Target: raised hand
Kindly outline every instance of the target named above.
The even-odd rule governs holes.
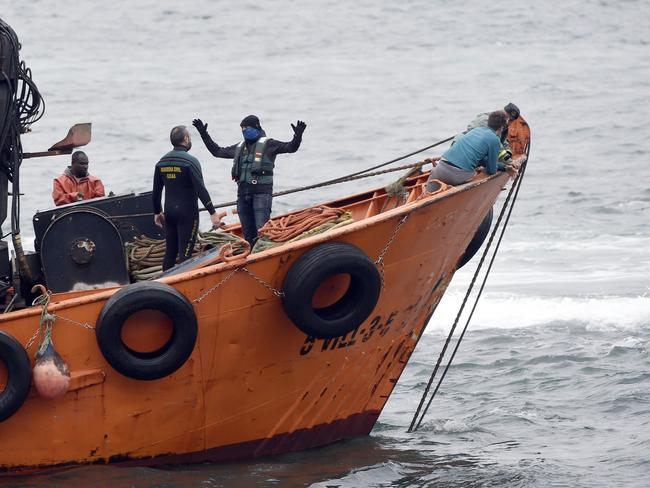
[[[306,124],[302,121],[298,120],[296,124],[297,125],[291,124],[291,126],[295,135],[299,137],[301,137],[306,127]]]
[[[201,119],[194,119],[192,123],[199,133],[202,134],[207,133],[207,129],[208,125],[207,123],[203,123]]]

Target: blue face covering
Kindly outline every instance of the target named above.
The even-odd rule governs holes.
[[[259,129],[257,129],[252,127],[248,127],[242,131],[244,139],[249,140],[253,140],[259,137],[260,133]]]

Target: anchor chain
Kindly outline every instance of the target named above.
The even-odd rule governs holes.
[[[256,281],[263,286],[273,293],[277,297],[284,297],[284,292],[276,289],[271,285],[267,282],[260,278],[245,267],[243,267],[242,270],[249,275]]]
[[[276,289],[270,284],[255,274],[245,267],[240,267],[242,268],[237,268],[232,271],[224,278],[205,292],[199,297],[193,300],[193,303],[199,304],[202,301],[232,278],[237,272],[241,271],[252,277],[252,278],[262,286],[268,289],[271,293],[277,297],[283,297],[284,293],[281,291]]]
[[[234,276],[241,268],[237,268],[232,271],[224,278],[219,282],[210,288],[199,297],[193,300],[193,303],[199,304],[202,301],[208,296],[224,284]]]
[[[385,269],[384,257],[393,243],[399,232],[402,226],[406,221],[409,218],[410,214],[406,214],[399,222],[395,228],[393,233],[380,253],[378,257],[374,262],[378,269],[380,273],[381,281],[381,288],[384,289],[385,285],[385,281],[384,277]]]

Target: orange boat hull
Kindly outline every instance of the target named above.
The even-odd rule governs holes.
[[[192,301],[214,288],[202,301],[193,305],[199,324],[197,344],[187,362],[177,372],[156,381],[139,381],[121,375],[105,361],[93,331],[58,318],[53,326],[53,343],[69,366],[72,377],[69,392],[55,400],[38,397],[34,389],[16,413],[0,424],[0,468],[9,472],[74,464],[121,462],[153,465],[165,463],[234,460],[305,449],[370,432],[453,275],[460,256],[508,180],[502,173],[492,177],[479,176],[469,185],[448,188],[434,195],[422,194],[426,174],[411,182],[409,202],[380,213],[387,198],[383,189],[327,204],[350,210],[356,222],[325,233],[250,256],[242,260],[218,264],[162,279]],[[285,275],[296,259],[314,246],[332,241],[354,244],[374,261],[388,244],[384,259],[384,288],[371,316],[353,332],[331,339],[315,339],[298,330],[284,312],[281,299],[271,291],[281,289]],[[103,305],[117,289],[84,292],[50,304],[49,311],[72,321],[95,325]],[[39,327],[40,307],[0,315],[0,328],[25,346]]]

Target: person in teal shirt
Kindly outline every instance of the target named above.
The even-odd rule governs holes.
[[[500,135],[507,123],[507,119],[503,111],[491,112],[488,118],[487,127],[478,127],[471,130],[458,139],[448,150],[444,152],[440,160],[430,173],[429,180],[436,179],[452,185],[458,185],[468,182],[475,176],[476,170],[479,166],[484,166],[486,174],[493,175],[499,170],[506,170],[512,177],[516,176],[518,166],[505,166],[498,162],[498,156],[501,146]]]
[[[508,137],[508,126],[510,122],[518,118],[520,114],[519,108],[514,103],[508,103],[503,110],[507,118],[507,123],[500,136],[501,146],[499,154],[498,161],[507,165],[512,163],[512,151],[509,144]],[[487,127],[487,122],[490,112],[485,112],[477,115],[467,126],[466,130],[455,138],[454,142],[464,134],[477,127]]]

